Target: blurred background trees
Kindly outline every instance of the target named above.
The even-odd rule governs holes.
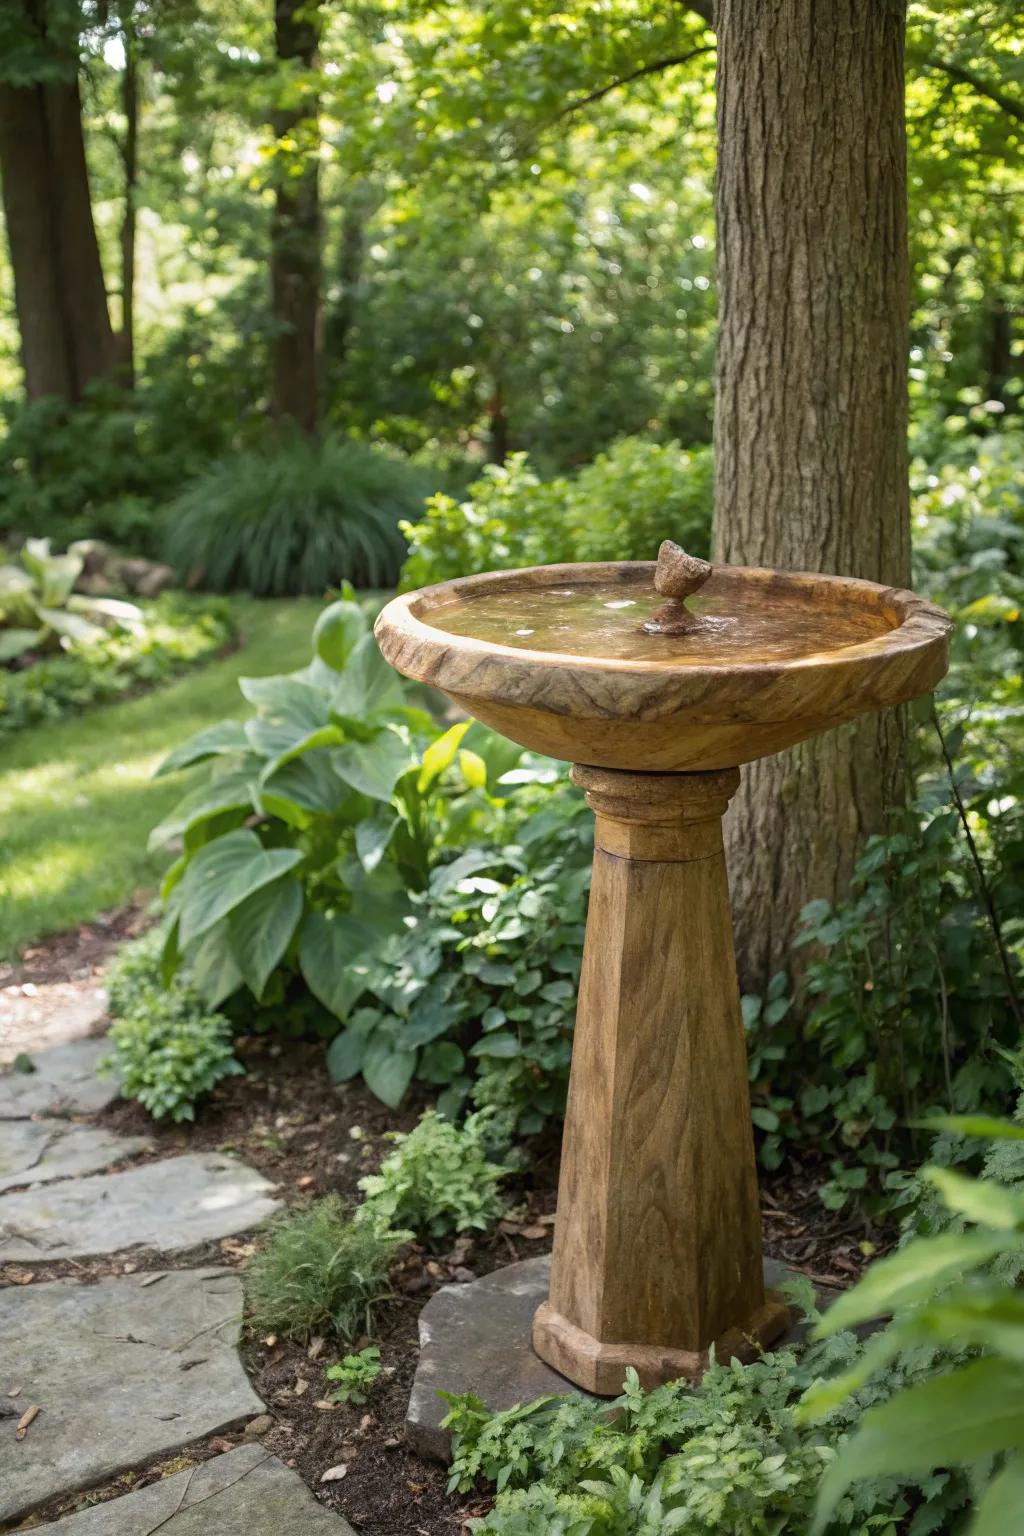
[[[680,444],[700,471],[707,526],[717,316],[722,296],[725,372],[744,386],[719,413],[718,548],[730,557],[843,567],[888,580],[905,579],[905,544],[890,558],[873,549],[873,527],[903,483],[902,374],[905,275],[899,270],[899,6],[875,4],[875,54],[884,77],[886,121],[866,144],[844,206],[845,235],[816,224],[842,169],[814,148],[815,123],[798,122],[806,163],[765,195],[765,216],[788,251],[830,255],[806,281],[802,339],[786,306],[800,295],[778,271],[748,272],[726,238],[716,254],[716,65],[741,94],[718,93],[724,134],[718,228],[751,159],[735,110],[745,93],[734,6],[721,6],[721,47],[705,0],[575,0],[556,11],[533,0],[424,5],[407,0],[343,6],[306,0],[14,0],[0,12],[0,167],[6,235],[0,265],[0,535],[102,536],[135,551],[172,554],[181,572],[204,577],[203,505],[216,506],[221,537],[260,547],[251,530],[264,493],[278,521],[294,503],[307,527],[345,501],[323,466],[349,463],[358,492],[349,519],[372,524],[382,471],[394,474],[396,515],[408,515],[410,483],[459,495],[480,470],[524,451],[543,482],[580,470],[623,435]],[[938,482],[952,445],[1020,421],[1024,266],[1018,219],[1024,96],[1014,7],[1002,0],[959,6],[914,0],[905,35],[911,447]],[[819,818],[800,880],[830,900],[839,893],[860,835],[879,825],[883,772],[867,813],[845,832],[846,790]],[[778,833],[743,900],[764,932],[765,904],[778,901],[777,938],[746,956],[747,981],[760,988],[789,942],[797,898],[772,889]],[[795,369],[832,412],[813,443],[774,434]],[[801,796],[803,822],[834,762],[795,786],[791,772],[753,789],[760,807]],[[785,340],[786,366],[767,378],[742,353],[749,319]],[[829,443],[848,426],[846,387],[874,413],[844,476]],[[266,591],[281,581],[227,550],[219,567]],[[858,199],[889,210],[885,240],[857,220]],[[831,126],[843,106],[851,145],[860,98],[823,98]],[[836,539],[823,538],[815,504],[826,486]],[[780,491],[761,496],[772,456],[784,467]],[[351,437],[374,446],[375,462],[340,452]],[[391,549],[360,567],[395,573]],[[856,320],[872,302],[889,328]],[[624,493],[621,521],[641,514]]]

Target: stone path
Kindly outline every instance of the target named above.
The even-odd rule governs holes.
[[[125,1274],[88,1283],[71,1277],[0,1288],[0,1524],[21,1520],[51,1501],[101,1486],[262,1414],[264,1405],[249,1383],[237,1351],[243,1308],[242,1281],[232,1270],[210,1267]],[[122,1254],[146,1246],[168,1253],[253,1229],[279,1207],[268,1181],[240,1161],[221,1154],[188,1154],[108,1173],[151,1147],[145,1137],[123,1137],[70,1118],[94,1115],[117,1096],[116,1080],[97,1076],[97,1065],[109,1048],[103,1040],[85,1039],[34,1055],[34,1071],[0,1074],[0,1261],[33,1262]],[[302,1481],[254,1442],[145,1487],[36,1528],[63,1536],[150,1536],[157,1527],[168,1536],[276,1536],[290,1529],[308,1536],[354,1536],[347,1522],[320,1506]]]
[[[147,1138],[117,1136],[105,1130],[54,1119],[0,1121],[0,1192],[14,1187],[32,1185],[99,1172],[148,1150],[152,1144]]]
[[[252,1229],[275,1211],[278,1205],[270,1196],[271,1185],[262,1176],[235,1159],[222,1154],[188,1154],[126,1171],[52,1183],[20,1193],[8,1194],[0,1201],[0,1261],[36,1261],[96,1256],[146,1246],[168,1253]]]
[[[34,1528],[34,1536],[151,1536],[158,1528],[162,1536],[311,1536],[342,1536],[350,1529],[343,1520],[318,1505],[303,1481],[258,1445],[246,1445],[136,1492],[58,1522]]]
[[[98,1066],[111,1049],[106,1041],[101,1038],[78,1041],[31,1056],[34,1071],[9,1070],[0,1077],[0,1120],[27,1118],[34,1115],[67,1116],[97,1114],[118,1097],[117,1077],[98,1075]]]

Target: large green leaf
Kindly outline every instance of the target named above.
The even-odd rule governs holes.
[[[14,627],[0,630],[0,663],[12,661],[41,642],[45,635],[45,630]]]
[[[48,607],[59,607],[66,602],[83,567],[82,555],[70,552],[63,555],[51,555],[49,539],[30,538],[25,541],[20,553],[23,564],[36,580],[39,590],[41,605]]]
[[[385,729],[375,740],[365,743],[349,743],[331,753],[331,760],[336,772],[355,790],[372,798],[386,803],[390,801],[397,780],[416,762],[416,758],[407,743],[392,730]]]
[[[365,722],[370,714],[379,714],[404,705],[404,695],[398,676],[382,657],[372,634],[367,634],[352,650],[330,701],[331,714]]]
[[[350,786],[334,770],[331,753],[320,750],[289,762],[262,785],[259,793],[260,803],[264,811],[294,825],[306,825],[310,814],[333,815],[351,794]]]
[[[345,739],[344,733],[339,726],[332,724],[317,727],[276,757],[267,762],[262,770],[264,779],[269,778],[290,762],[317,749],[339,746]]]
[[[191,976],[193,984],[209,1007],[215,1009],[241,986],[243,978],[232,952],[227,919],[216,924],[201,939],[191,957]]]
[[[924,1170],[924,1177],[937,1188],[948,1208],[972,1222],[1004,1230],[1011,1230],[1024,1226],[1024,1196],[992,1180],[977,1180],[966,1177],[949,1168],[930,1167]]]
[[[240,679],[240,687],[245,697],[258,708],[259,714],[245,723],[246,736],[253,749],[269,760],[282,759],[312,734],[329,723],[326,692],[293,676]]]
[[[367,620],[357,603],[340,600],[328,606],[319,616],[313,632],[313,646],[318,657],[329,665],[333,671],[341,673],[354,648],[367,634]]]
[[[990,1484],[977,1507],[967,1536],[1009,1536],[1015,1532],[1024,1531],[1024,1457],[1011,1457]]]
[[[913,1123],[919,1128],[934,1132],[947,1131],[961,1135],[990,1139],[1024,1140],[1024,1125],[984,1114],[935,1116]]]
[[[157,768],[155,777],[159,777],[216,756],[241,752],[247,749],[247,740],[242,722],[230,720],[203,729],[167,756]]]
[[[365,963],[377,940],[370,929],[350,915],[329,916],[323,912],[313,911],[306,914],[300,932],[299,960],[303,975],[311,991],[328,1010],[343,1021],[365,988]]]
[[[231,949],[242,978],[256,998],[260,998],[271,974],[281,962],[298,924],[303,909],[303,886],[297,878],[279,879],[255,892],[232,911],[228,920]]]
[[[993,1358],[984,1358],[915,1385],[865,1414],[857,1431],[845,1445],[822,1482],[812,1536],[823,1531],[845,1489],[856,1480],[886,1476],[913,1477],[940,1466],[964,1465],[1004,1450],[1024,1450],[1024,1370],[1015,1363]]]
[[[397,1048],[388,1038],[385,1031],[378,1031],[367,1043],[362,1060],[362,1074],[365,1082],[375,1096],[391,1108],[397,1108],[405,1094],[415,1069],[417,1054],[414,1050]]]
[[[254,892],[285,874],[299,862],[302,856],[297,849],[265,849],[254,832],[248,829],[237,829],[204,846],[192,859],[178,888],[182,949],[206,932]]]
[[[39,605],[36,610],[37,615],[47,627],[62,638],[75,643],[85,643],[100,638],[103,633],[102,628],[81,615],[63,609],[46,607]]]
[[[977,1268],[999,1254],[1022,1243],[1014,1233],[950,1232],[914,1241],[905,1248],[873,1264],[859,1283],[836,1299],[816,1327],[815,1336],[823,1337],[894,1311],[898,1307],[911,1304],[930,1296],[942,1284]]]
[[[151,831],[148,842],[150,850],[160,847],[178,837],[194,824],[228,809],[241,808],[255,809],[252,793],[255,783],[255,774],[245,768],[231,768],[227,772],[217,775],[188,793],[178,802],[168,816]]]

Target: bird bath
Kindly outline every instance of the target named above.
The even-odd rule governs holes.
[[[949,621],[944,612],[907,592],[847,578],[705,564],[666,542],[655,562],[564,565],[475,575],[397,597],[382,610],[375,631],[383,655],[400,673],[441,689],[465,711],[527,748],[573,762],[571,773],[596,815],[595,852],[564,1141],[550,1295],[533,1320],[533,1348],[556,1370],[591,1393],[615,1395],[632,1365],[645,1386],[702,1372],[709,1354],[748,1356],[777,1337],[789,1323],[785,1303],[763,1285],[759,1205],[721,820],[739,781],[739,766],[868,712],[898,705],[932,689],[946,671]]]

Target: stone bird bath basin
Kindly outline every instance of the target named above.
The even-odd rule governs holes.
[[[755,1353],[787,1327],[787,1307],[763,1284],[759,1206],[721,821],[739,781],[738,765],[780,750],[863,713],[898,705],[931,690],[947,670],[949,619],[912,593],[853,579],[728,566],[712,568],[666,541],[655,562],[551,566],[467,577],[397,597],[380,614],[375,630],[383,656],[404,675],[439,688],[467,712],[527,748],[568,760],[596,816],[594,869],[580,987],[549,1300],[536,1312],[532,1344],[545,1361],[587,1391],[615,1395],[632,1365],[646,1386],[701,1373],[713,1345],[718,1358]]]

